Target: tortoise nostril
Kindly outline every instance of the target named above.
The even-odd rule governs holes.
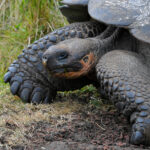
[[[48,55],[43,55],[42,57],[42,61],[45,62],[47,62],[49,57]]]

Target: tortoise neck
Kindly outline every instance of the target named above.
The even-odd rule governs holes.
[[[106,33],[102,33],[102,35],[97,36],[95,39],[96,44],[97,46],[94,52],[94,54],[96,57],[97,58],[96,62],[97,64],[97,62],[103,55],[111,50],[113,50],[115,47],[115,42],[120,32],[120,28],[108,27],[110,28],[106,29],[106,31],[103,31]]]

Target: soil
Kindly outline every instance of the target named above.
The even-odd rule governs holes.
[[[108,112],[99,110],[95,111],[88,108],[86,108],[79,112],[64,116],[55,118],[51,118],[53,123],[51,124],[46,122],[38,122],[32,124],[29,129],[26,135],[28,136],[31,132],[33,134],[32,137],[28,137],[32,142],[32,146],[28,147],[13,147],[13,149],[18,150],[24,149],[43,150],[109,150],[109,149],[113,150],[117,150],[121,149],[126,150],[130,150],[135,149],[140,150],[146,148],[142,145],[136,146],[129,144],[129,137],[131,128],[128,122],[124,117],[120,115],[115,111],[110,111]],[[56,120],[61,122],[57,124],[53,124]]]
[[[87,104],[88,103],[82,101],[83,109],[80,109],[79,111],[68,114],[55,117],[50,116],[50,122],[44,121],[34,122],[26,126],[27,130],[25,135],[29,142],[28,144],[22,145],[16,145],[12,147],[11,146],[12,150],[121,150],[133,150],[150,149],[150,148],[140,145],[139,146],[131,145],[129,137],[131,132],[131,127],[128,121],[111,106],[106,109],[96,108],[95,106]]]

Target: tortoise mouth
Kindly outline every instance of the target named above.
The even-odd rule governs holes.
[[[50,74],[51,74],[55,77],[64,78],[70,79],[74,79],[88,74],[92,69],[95,65],[94,53],[93,55],[93,53],[90,53],[86,55],[81,59],[77,62],[75,64],[75,62],[71,64],[62,66],[59,67],[59,66],[56,67],[51,70],[49,70]]]

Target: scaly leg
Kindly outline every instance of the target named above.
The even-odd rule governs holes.
[[[102,57],[97,65],[97,77],[100,83],[102,89],[104,89],[106,95],[112,100],[115,105],[123,114],[129,118],[130,118],[130,123],[132,124],[132,128],[131,143],[134,144],[146,144],[150,145],[150,71],[148,67],[144,62],[144,59],[139,55],[135,53],[127,51],[116,50],[110,52],[106,54]]]

